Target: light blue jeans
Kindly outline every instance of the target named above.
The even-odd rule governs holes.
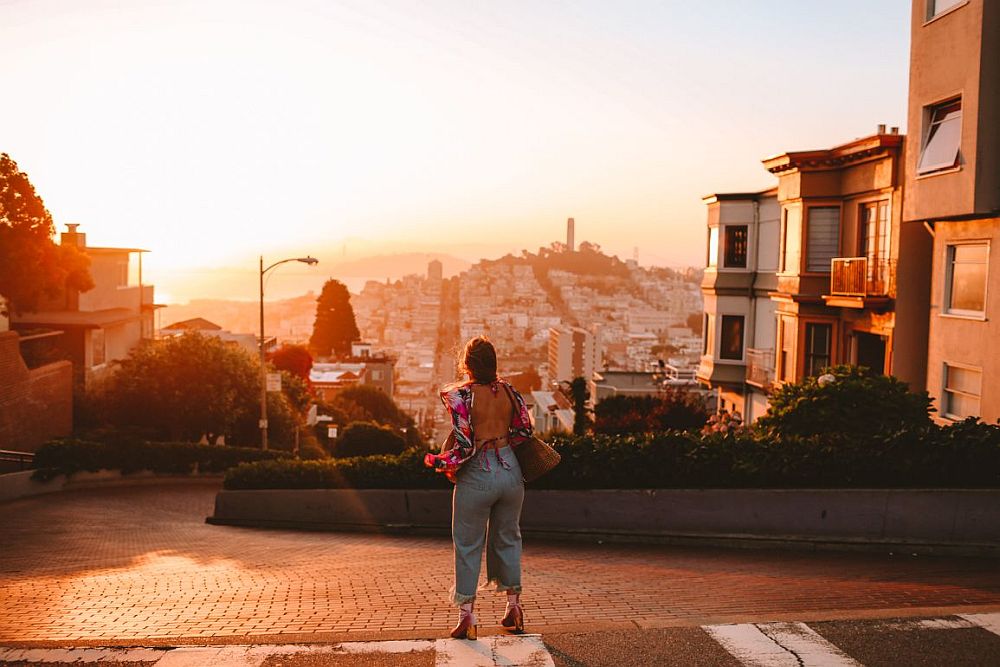
[[[522,543],[519,523],[524,494],[523,477],[514,452],[508,445],[497,449],[486,449],[465,463],[457,473],[457,481],[453,493],[452,531],[455,557],[455,585],[452,591],[452,601],[459,605],[473,600],[476,596],[481,568],[482,552],[486,546],[487,584],[496,583],[497,591],[521,592],[521,559]]]

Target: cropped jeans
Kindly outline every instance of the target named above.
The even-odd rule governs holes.
[[[452,591],[452,601],[459,605],[473,600],[476,596],[481,568],[482,553],[485,544],[486,550],[487,584],[495,583],[498,591],[521,592],[521,559],[522,543],[519,522],[524,495],[523,477],[515,454],[508,445],[497,449],[483,449],[459,469],[453,495],[452,531],[455,559],[455,585]]]

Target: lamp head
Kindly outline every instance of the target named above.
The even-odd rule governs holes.
[[[314,265],[318,263],[318,259],[308,256],[304,258],[297,258],[296,261],[308,264],[309,265]]]

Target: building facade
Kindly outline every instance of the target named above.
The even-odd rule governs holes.
[[[134,248],[95,247],[87,245],[85,234],[76,230],[78,225],[70,224],[61,235],[60,244],[77,246],[90,260],[90,271],[95,287],[86,292],[67,290],[43,304],[38,312],[21,314],[11,318],[11,327],[19,331],[56,330],[64,332],[57,342],[67,359],[73,362],[74,380],[78,386],[85,387],[108,370],[112,361],[124,358],[141,340],[154,338],[154,312],[159,306],[154,303],[154,287],[142,283],[141,257],[145,250]]]
[[[926,389],[935,400],[938,420],[946,421],[978,416],[993,424],[1000,416],[1000,356],[990,346],[1000,340],[1000,114],[1000,3],[989,0],[914,0],[912,7],[908,120],[911,138],[906,149],[906,198],[903,215],[906,233],[923,244],[921,259],[929,256],[930,271],[917,265],[906,267],[907,284],[929,294],[929,308],[916,299],[912,307],[916,317],[926,313]]]
[[[717,391],[719,409],[740,412],[749,422],[767,411],[767,392],[774,379],[773,364],[775,341],[775,303],[770,296],[777,286],[776,273],[778,267],[779,213],[777,190],[773,189],[754,193],[717,193],[703,198],[708,210],[708,250],[705,273],[701,286],[704,306],[702,355],[696,374],[698,381]]]
[[[779,228],[777,286],[770,296],[776,305],[775,378],[778,383],[794,382],[819,374],[828,366],[844,363],[865,366],[880,374],[896,373],[893,354],[897,336],[913,335],[912,331],[897,332],[895,317],[896,267],[901,251],[899,234],[903,194],[903,135],[879,125],[878,133],[829,149],[785,153],[763,161],[766,168],[778,178]],[[903,378],[917,385],[920,378]]]
[[[600,351],[601,347],[599,334],[580,327],[555,327],[549,329],[548,358],[548,383],[571,381],[578,376],[589,380],[596,369],[600,367]]]

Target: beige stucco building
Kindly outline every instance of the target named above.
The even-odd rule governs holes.
[[[907,145],[903,228],[909,236],[922,239],[929,266],[914,265],[907,273],[916,311],[922,291],[930,296],[927,315],[926,388],[935,400],[939,420],[953,420],[975,415],[990,423],[1000,418],[1000,356],[995,349],[1000,342],[1000,3],[992,0],[914,0],[912,12],[908,122],[912,139]]]
[[[142,284],[141,254],[147,251],[141,249],[87,246],[85,234],[77,230],[78,225],[70,224],[60,238],[60,244],[76,246],[90,258],[90,271],[95,287],[85,292],[66,290],[42,305],[39,311],[12,316],[11,327],[21,332],[52,330],[63,332],[56,344],[73,364],[74,379],[78,387],[85,387],[110,369],[113,361],[124,358],[142,340],[154,337],[153,317],[155,309],[153,285]]]

